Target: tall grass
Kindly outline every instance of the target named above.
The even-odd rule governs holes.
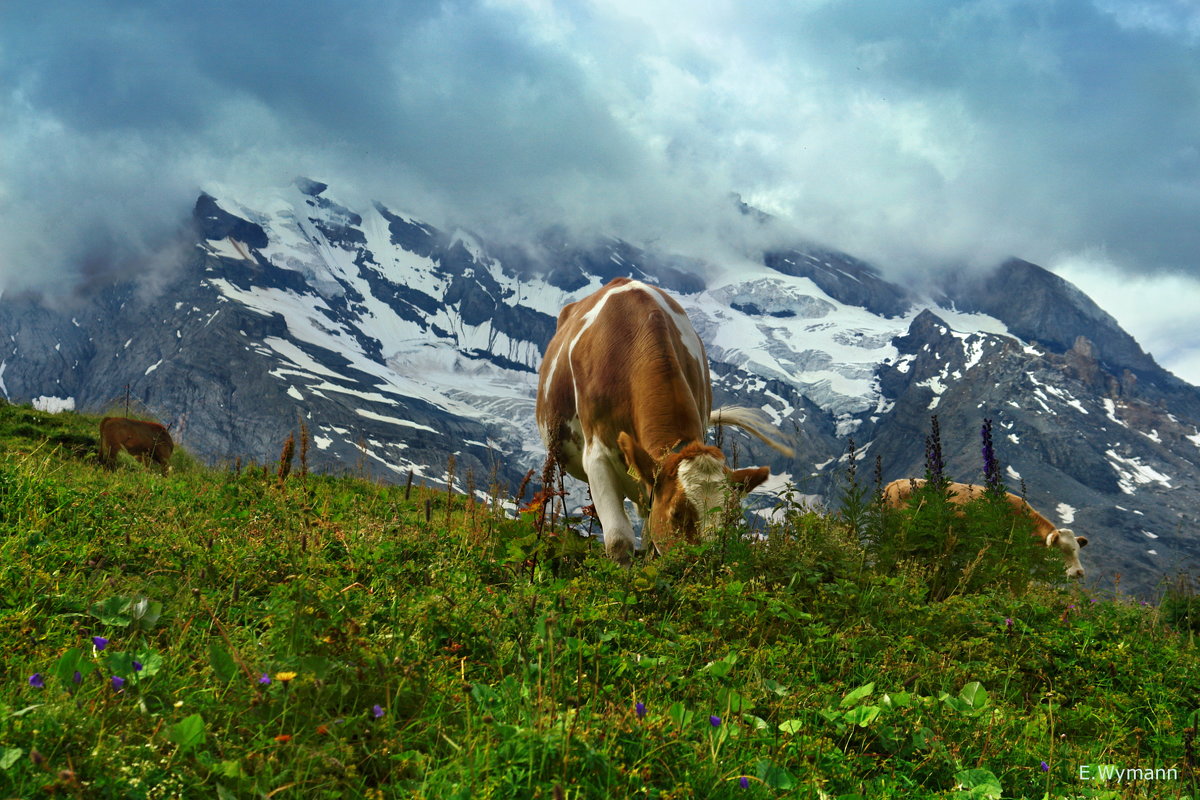
[[[560,522],[538,528],[538,507],[511,518],[499,505],[429,487],[389,487],[350,477],[280,475],[280,470],[179,468],[166,478],[130,462],[112,474],[97,467],[92,454],[52,435],[89,437],[96,420],[0,406],[0,757],[0,796],[116,798],[200,797],[657,798],[1196,797],[1195,732],[1200,665],[1190,629],[1169,624],[1159,608],[1049,585],[974,587],[931,602],[930,573],[910,557],[881,568],[840,518],[783,500],[764,540],[751,541],[732,528],[716,543],[622,569]],[[1171,777],[1084,779],[1080,769],[1101,766],[1174,769]]]

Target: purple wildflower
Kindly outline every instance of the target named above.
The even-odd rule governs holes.
[[[1005,622],[1007,629],[1011,631],[1014,627],[1014,623],[1012,618],[1006,618]]]
[[[79,670],[75,670],[73,674],[72,679],[73,683],[77,684],[81,683],[83,678],[82,674]]]
[[[641,719],[645,717],[646,711],[646,705],[642,702],[638,702],[635,706],[635,710],[638,718]]]
[[[44,680],[41,673],[35,673],[29,677],[28,682],[30,686],[37,688],[44,688]]]
[[[1004,489],[999,463],[996,457],[992,437],[992,420],[985,418],[981,429],[982,445],[982,454],[984,465],[985,486],[994,491],[1003,491]]]
[[[98,636],[93,636],[92,641],[94,646],[97,651],[102,651],[108,646],[108,639]]]
[[[135,672],[140,672],[143,668],[143,664],[135,659],[132,663],[132,667]]]
[[[937,415],[931,415],[931,433],[926,438],[926,451],[925,456],[926,476],[928,481],[941,489],[946,481],[944,473],[945,466],[940,437],[940,430]]]
[[[721,718],[715,715],[711,715],[709,718],[710,724],[715,728],[720,726],[722,722]]]
[[[741,776],[739,780],[739,785],[744,789],[749,787],[749,780],[747,776]]]
[[[267,673],[263,673],[258,680],[259,685],[268,685],[271,683],[271,679]]]
[[[381,705],[375,704],[372,708],[372,713],[374,718],[377,719],[384,717],[385,711]]]
[[[118,692],[122,691],[125,683],[125,679],[119,676],[112,676],[111,682],[114,690]]]
[[[1040,765],[1041,771],[1045,772],[1049,772],[1049,766],[1047,762],[1041,760]]]

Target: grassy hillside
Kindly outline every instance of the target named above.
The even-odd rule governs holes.
[[[560,798],[1196,798],[1200,665],[1185,591],[1158,608],[1028,581],[1029,568],[1006,572],[986,545],[947,582],[939,550],[923,560],[879,547],[878,539],[914,538],[928,522],[903,513],[880,520],[858,506],[849,520],[786,505],[764,544],[748,544],[733,525],[720,542],[623,571],[560,526],[538,528],[536,510],[510,521],[496,508],[424,488],[385,487],[352,477],[280,475],[277,465],[210,471],[180,455],[167,478],[130,462],[109,473],[94,461],[95,418],[0,405],[0,797],[163,798]],[[968,540],[971,520],[952,522]]]

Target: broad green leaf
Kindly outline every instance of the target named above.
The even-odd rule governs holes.
[[[146,679],[156,674],[161,668],[163,664],[163,658],[158,652],[148,649],[144,649],[132,653],[133,657],[143,665],[143,669],[139,674],[139,679]]]
[[[163,606],[160,601],[152,601],[147,598],[143,597],[130,605],[129,613],[136,627],[147,632],[154,628],[162,614]]]
[[[74,675],[77,670],[81,674],[81,680],[97,668],[96,664],[85,652],[82,648],[76,647],[69,649],[62,654],[51,671],[52,675],[65,684],[71,684],[74,680]]]
[[[971,707],[975,709],[984,709],[988,704],[988,694],[982,685],[978,682],[973,682],[966,685],[962,690],[959,695],[962,700]]]
[[[999,780],[989,769],[966,769],[955,774],[955,778],[961,786],[969,792],[968,796],[974,800],[1000,800],[1002,793],[1002,788]]]
[[[765,732],[770,729],[770,724],[765,720],[752,714],[746,713],[742,715],[742,720],[748,725],[756,731]]]
[[[331,670],[333,665],[331,661],[323,656],[315,655],[307,655],[300,658],[298,663],[299,671],[312,675],[316,678],[322,680],[326,678]]]
[[[798,719],[792,719],[779,723],[779,730],[784,733],[793,734],[804,728],[803,721]]]
[[[681,728],[686,727],[694,717],[694,712],[686,709],[681,702],[676,702],[668,709],[668,716]]]
[[[859,706],[847,711],[844,715],[845,721],[851,724],[855,724],[864,728],[869,726],[871,722],[877,718],[880,712],[879,706]]]
[[[946,695],[941,698],[944,705],[959,713],[965,714],[971,712],[972,708],[967,704],[958,698]]]
[[[89,609],[89,613],[105,624],[120,627],[126,627],[131,623],[133,618],[130,612],[131,599],[123,596],[114,596],[93,604]]]
[[[22,756],[24,752],[21,748],[14,747],[8,748],[0,749],[0,770],[6,771],[14,765]]]
[[[113,673],[127,678],[131,677],[134,671],[132,667],[134,659],[131,653],[126,652],[114,651],[110,649],[104,653],[102,657],[109,671]]]
[[[215,642],[209,644],[210,663],[218,679],[226,684],[235,678],[239,672],[235,662],[228,652]]]
[[[477,683],[472,686],[471,693],[472,697],[478,705],[486,709],[491,709],[500,705],[501,699],[498,693],[487,684]]]
[[[168,728],[168,738],[178,746],[182,753],[204,742],[205,738],[205,724],[200,714],[193,714]]]
[[[739,713],[752,707],[751,703],[747,701],[745,697],[729,689],[720,689],[717,694],[717,704],[731,713]]]
[[[737,654],[731,652],[719,661],[710,662],[701,670],[708,672],[715,677],[719,678],[723,678],[731,671],[737,660]]]
[[[853,690],[844,697],[840,703],[840,707],[844,708],[854,704],[872,694],[875,686],[874,681]]]
[[[905,707],[910,706],[912,702],[910,693],[906,692],[898,692],[885,694],[882,699],[883,705],[890,708],[897,707]]]
[[[756,766],[756,776],[772,789],[783,791],[788,791],[796,787],[795,778],[784,768],[773,764],[764,759],[758,762]]]

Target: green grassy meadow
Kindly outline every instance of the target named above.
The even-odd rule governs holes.
[[[431,488],[384,486],[359,477],[280,472],[278,464],[209,469],[178,450],[168,477],[128,459],[110,473],[95,461],[96,417],[1,405],[0,433],[0,798],[1194,798],[1200,798],[1196,731],[1200,709],[1200,663],[1193,612],[1200,608],[1183,581],[1156,606],[1030,578],[1025,560],[1015,572],[986,544],[958,563],[935,546],[899,552],[887,542],[918,540],[936,525],[956,526],[967,543],[976,521],[920,518],[912,511],[875,517],[851,490],[853,514],[812,511],[781,498],[782,520],[752,544],[733,522],[719,541],[623,569],[535,508],[512,520],[501,508]],[[983,508],[977,530],[996,527]]]

